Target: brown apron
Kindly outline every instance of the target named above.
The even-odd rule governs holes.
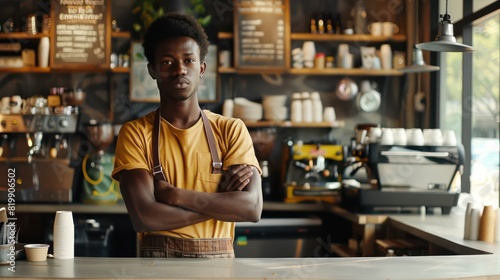
[[[156,257],[179,258],[234,258],[234,251],[231,238],[182,238],[153,234],[145,234],[141,241],[141,257]],[[154,181],[166,180],[160,161],[159,152],[159,141],[161,125],[160,118],[160,108],[156,111],[153,129],[152,149],[153,157],[153,173]],[[222,164],[217,153],[215,138],[208,119],[205,113],[201,111],[202,120],[204,125],[205,134],[207,138],[212,159],[212,174],[222,174]]]

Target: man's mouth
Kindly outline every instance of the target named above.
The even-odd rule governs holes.
[[[173,83],[174,87],[179,88],[187,88],[185,87],[189,86],[189,81],[187,79],[183,78],[180,78],[173,81]]]

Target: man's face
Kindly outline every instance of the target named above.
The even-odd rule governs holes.
[[[200,80],[206,69],[206,64],[200,60],[200,50],[196,41],[189,37],[177,37],[167,39],[157,45],[154,54],[154,63],[148,63],[148,69],[150,74],[157,82],[162,98],[177,100],[185,100],[196,95],[200,82]]]

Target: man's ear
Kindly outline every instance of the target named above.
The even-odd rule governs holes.
[[[206,70],[206,68],[207,66],[205,61],[201,63],[200,66],[200,78],[203,76]]]
[[[147,64],[148,72],[152,78],[156,80],[157,78],[156,70],[153,68],[155,67],[154,64],[150,63]]]

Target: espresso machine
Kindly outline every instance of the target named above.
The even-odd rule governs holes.
[[[375,212],[412,211],[417,211],[423,206],[428,210],[440,207],[443,214],[449,214],[452,207],[457,205],[459,193],[452,183],[460,171],[464,163],[464,147],[460,144],[451,146],[439,145],[383,145],[378,141],[366,142],[357,143],[350,153],[357,159],[357,163],[364,167],[368,177],[366,182],[353,186],[346,178],[342,187],[343,191],[342,202],[346,208],[359,212],[371,213]],[[345,173],[344,178],[348,177]]]
[[[340,188],[341,184],[339,179],[342,173],[346,149],[347,148],[336,143],[304,143],[300,140],[295,142],[291,139],[289,139],[283,144],[287,147],[284,150],[285,175],[284,184],[286,189],[284,201],[288,203],[306,202],[311,201],[315,202],[336,203],[340,197]]]
[[[74,169],[71,165],[71,152],[78,124],[79,115],[77,108],[69,106],[55,110],[49,110],[43,101],[38,107],[27,107],[22,112],[14,114],[6,113],[0,114],[0,133],[1,137],[0,160],[0,170],[6,170],[0,173],[0,201],[7,202],[10,193],[15,193],[15,202],[71,202],[73,197],[72,192]],[[14,185],[8,184],[12,178],[16,179]]]

